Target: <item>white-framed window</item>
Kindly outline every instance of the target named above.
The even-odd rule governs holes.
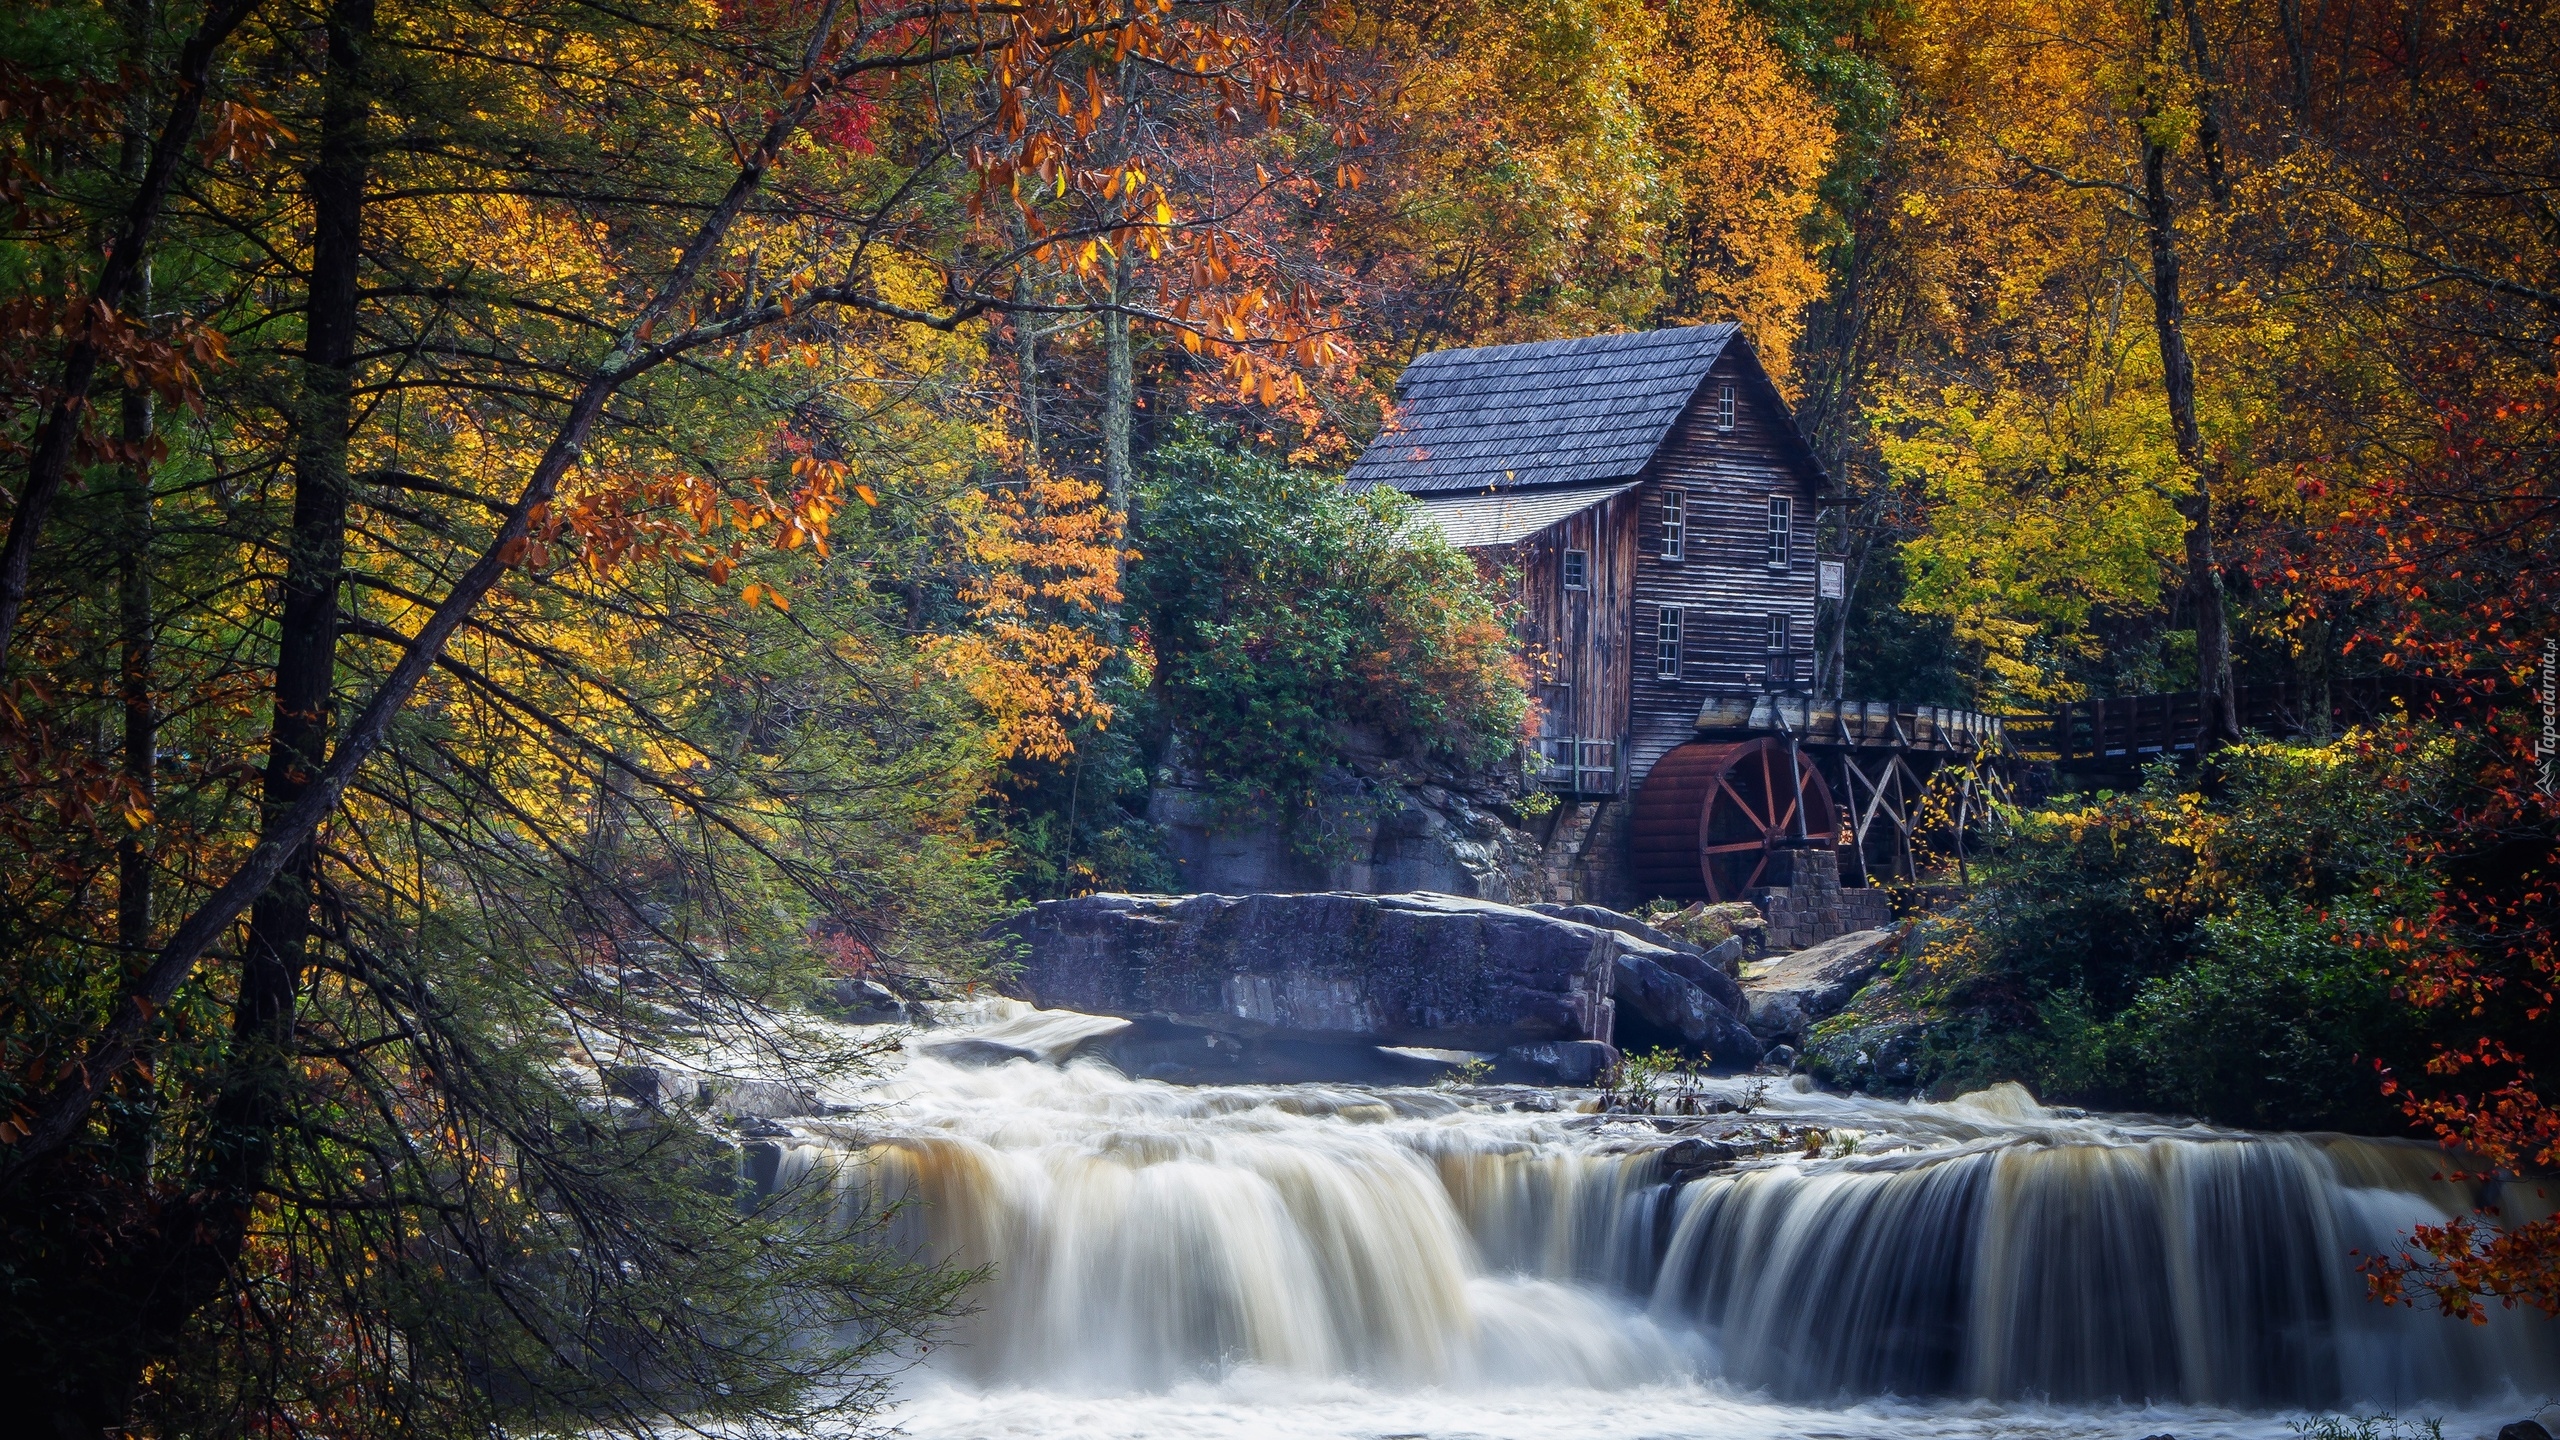
[[[1588,588],[1588,552],[1576,549],[1567,549],[1562,554],[1562,583],[1566,590],[1584,590]]]
[[[1772,566],[1785,566],[1791,562],[1792,525],[1792,498],[1784,495],[1774,495],[1768,498],[1767,518],[1768,536],[1767,563]]]
[[[1768,649],[1774,653],[1784,653],[1791,649],[1790,617],[1783,613],[1775,613],[1768,616]]]
[[[1680,608],[1665,606],[1658,609],[1656,645],[1656,678],[1678,680],[1682,675],[1683,612]]]
[[[1718,401],[1716,429],[1728,432],[1736,428],[1737,394],[1735,385],[1725,383],[1720,390]]]
[[[1686,520],[1685,489],[1667,488],[1661,492],[1661,541],[1660,556],[1664,561],[1678,562],[1684,558]]]

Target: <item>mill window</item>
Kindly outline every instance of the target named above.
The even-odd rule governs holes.
[[[1562,563],[1563,587],[1569,590],[1584,590],[1588,588],[1588,557],[1586,551],[1569,549],[1563,552]]]
[[[1785,496],[1770,496],[1768,502],[1767,518],[1768,536],[1767,563],[1772,566],[1785,566],[1791,562],[1792,498]]]
[[[1657,636],[1657,678],[1677,680],[1682,674],[1683,611],[1675,607],[1661,607],[1658,611]]]
[[[1790,617],[1785,614],[1771,614],[1768,618],[1768,649],[1774,653],[1784,653],[1790,649]]]
[[[1673,488],[1663,490],[1661,501],[1661,558],[1666,561],[1677,562],[1682,560],[1685,543],[1685,490]]]
[[[1717,412],[1717,430],[1729,432],[1735,428],[1737,407],[1736,388],[1730,384],[1721,386]]]

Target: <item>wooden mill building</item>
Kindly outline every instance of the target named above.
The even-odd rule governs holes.
[[[1549,788],[1590,799],[1633,795],[1662,756],[1696,737],[1702,711],[1714,693],[1808,691],[1813,683],[1818,572],[1814,523],[1828,480],[1738,326],[1719,324],[1430,353],[1410,364],[1398,383],[1396,424],[1370,444],[1348,474],[1353,487],[1390,486],[1415,498],[1421,517],[1460,547],[1518,573],[1527,606],[1522,641],[1550,670],[1541,695]]]

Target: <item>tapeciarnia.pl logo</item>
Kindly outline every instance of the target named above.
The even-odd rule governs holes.
[[[2534,748],[2539,760],[2539,790],[2546,801],[2551,801],[2560,790],[2560,743],[2560,638],[2548,638],[2543,642],[2538,695],[2542,719],[2541,732]]]

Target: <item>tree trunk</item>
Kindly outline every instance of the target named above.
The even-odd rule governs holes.
[[[1039,341],[1036,317],[1028,308],[1017,308],[1011,317],[1019,393],[1020,423],[1027,465],[1037,466],[1040,460],[1042,419],[1041,415]],[[1031,256],[1026,254],[1012,281],[1012,297],[1017,306],[1027,307],[1035,296],[1029,270]],[[1014,225],[1015,244],[1027,247],[1031,238],[1028,226],[1017,219]]]
[[[2214,697],[2215,729],[2227,738],[2237,738],[2238,730],[2224,592],[2213,538],[2211,459],[2205,452],[2196,415],[2194,367],[2186,344],[2175,202],[2167,181],[2168,152],[2146,123],[2143,131],[2144,215],[2151,256],[2156,328],[2176,451],[2193,478],[2193,490],[2177,507],[2186,522],[2187,590],[2196,621],[2199,688]],[[2170,0],[2157,0],[2153,13],[2153,56],[2156,63],[2165,51]],[[2145,122],[2157,120],[2162,102],[2156,77],[2145,89]]]
[[[2227,176],[2222,109],[2222,83],[2219,67],[2210,50],[2199,0],[2180,0],[2186,28],[2191,62],[2200,85],[2199,149],[2207,171],[2208,191],[2217,210],[2228,205],[2230,196]]]
[[[2310,69],[2301,12],[2301,0],[2279,0],[2278,11],[2290,62],[2291,98],[2295,129],[2298,135],[2308,127],[2312,102]]]
[[[290,810],[325,762],[334,723],[334,683],[348,495],[348,460],[365,158],[362,146],[367,108],[360,69],[373,24],[374,0],[336,0],[329,18],[329,67],[318,158],[307,183],[316,223],[301,396],[294,455],[295,499],[286,568],[270,745],[261,800],[267,828]],[[305,964],[316,894],[312,844],[307,840],[276,884],[254,904],[235,1007],[231,1072],[218,1112],[235,1120],[235,1143],[223,1184],[243,1206],[262,1174],[288,1077],[295,993]]]
[[[1132,267],[1125,241],[1112,267],[1109,297],[1112,307],[1103,317],[1106,376],[1102,430],[1106,498],[1111,509],[1125,516],[1129,513],[1132,469],[1131,451],[1135,400],[1130,317],[1122,310],[1131,288]]]
[[[1039,463],[1041,451],[1041,423],[1039,349],[1034,316],[1027,310],[1016,310],[1011,318],[1016,350],[1016,363],[1020,392],[1019,407],[1026,462],[1034,467]],[[1012,293],[1018,304],[1027,304],[1032,293],[1028,274],[1017,273]]]
[[[121,392],[120,432],[127,454],[121,523],[117,534],[119,699],[122,716],[122,771],[132,802],[147,814],[156,806],[157,724],[151,550],[154,515],[151,449],[155,429],[154,396],[149,388],[135,384]],[[154,914],[152,855],[145,828],[131,826],[117,848],[116,946],[127,969],[136,970],[149,962]],[[123,1178],[132,1183],[147,1182],[156,1132],[157,1088],[142,1077],[128,1077],[114,1125],[117,1159]],[[137,94],[131,106],[119,164],[128,183],[140,183],[149,144],[147,101]],[[149,40],[155,17],[155,0],[135,0],[128,10],[129,54],[137,73],[147,73]],[[132,310],[147,318],[152,294],[152,274],[146,260],[137,279]]]
[[[347,481],[368,109],[362,65],[374,22],[374,0],[336,0],[328,14],[328,65],[317,159],[306,180],[315,226],[302,381],[293,458],[295,496],[285,569],[269,756],[261,806],[268,826],[293,806],[324,761],[330,737],[348,489]],[[189,1319],[230,1290],[257,1196],[265,1184],[290,1110],[296,994],[305,970],[317,895],[312,846],[308,840],[254,907],[242,957],[223,1077],[191,1193],[168,1206],[125,1259],[135,1322],[115,1329],[121,1352],[91,1373],[103,1392],[77,1397],[74,1409],[122,1425],[147,1367],[179,1344]]]

